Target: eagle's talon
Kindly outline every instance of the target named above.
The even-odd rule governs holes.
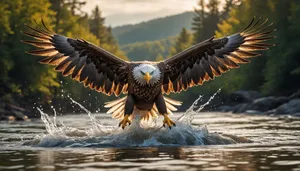
[[[122,126],[123,131],[127,125],[128,122],[128,125],[131,125],[131,121],[129,119],[129,115],[125,115],[124,119],[119,123],[119,127]]]
[[[173,128],[171,127],[173,126],[177,126],[174,124],[176,123],[172,121],[167,115],[168,114],[164,114],[163,127],[164,125],[164,128],[166,123],[168,127],[169,125],[169,129]]]

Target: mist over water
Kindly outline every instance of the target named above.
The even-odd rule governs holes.
[[[103,123],[92,113],[82,105],[70,97],[68,97],[72,103],[80,107],[88,116],[92,127],[88,129],[75,127],[66,126],[63,122],[57,120],[55,108],[53,106],[54,117],[51,117],[39,108],[37,108],[41,115],[41,119],[45,125],[47,132],[46,134],[37,135],[33,140],[27,141],[23,145],[28,145],[42,147],[143,147],[166,146],[206,145],[233,144],[241,142],[250,142],[242,138],[231,136],[227,136],[216,133],[210,133],[205,125],[197,126],[192,124],[194,115],[201,114],[200,112],[204,107],[210,103],[213,98],[222,90],[220,89],[212,96],[211,96],[207,102],[201,104],[202,96],[199,96],[187,111],[177,118],[173,118],[176,122],[176,127],[172,127],[172,129],[166,128],[161,126],[162,122],[161,118],[153,121],[153,122],[146,126],[140,123],[139,117],[136,117],[133,121],[131,125],[122,130],[117,124],[109,125]]]

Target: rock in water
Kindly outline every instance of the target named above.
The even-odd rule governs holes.
[[[0,109],[0,120],[15,121],[13,120],[22,121],[28,120],[28,116],[27,115],[29,112],[25,109],[12,104],[4,103]]]
[[[256,99],[261,97],[261,94],[259,92],[255,91],[245,91],[239,90],[241,91],[236,91],[231,94],[230,93],[230,98],[231,102],[236,103],[247,103],[251,102]]]
[[[234,106],[232,112],[235,113],[242,113],[246,111],[247,110],[249,110],[249,106],[252,104],[246,103],[242,103],[240,104],[236,104],[238,105]]]
[[[223,112],[229,112],[233,110],[233,107],[231,106],[225,105],[223,105],[219,107],[218,111]]]
[[[295,99],[299,98],[298,99],[300,98],[300,90],[298,90],[298,91],[294,93],[290,96],[289,97],[290,100]]]
[[[300,113],[300,98],[296,98],[298,99],[294,99],[290,101],[289,102],[284,104],[280,106],[275,110],[275,114],[291,114]]]
[[[252,110],[256,110],[264,112],[269,110],[274,109],[283,104],[289,101],[290,100],[286,97],[275,97],[271,96],[269,97],[265,97],[254,100],[252,104],[248,107]]]

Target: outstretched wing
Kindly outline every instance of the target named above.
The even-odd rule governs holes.
[[[84,40],[69,38],[52,32],[47,29],[44,24],[37,29],[27,26],[32,32],[23,32],[24,34],[34,38],[36,40],[24,40],[23,42],[39,48],[39,49],[28,52],[29,54],[46,57],[39,62],[44,64],[55,65],[55,71],[62,72],[63,76],[72,76],[70,77],[84,84],[84,86],[103,93],[107,95],[115,94],[117,96],[121,93],[127,93],[127,89],[128,85],[127,81],[128,63],[101,48],[94,45]]]
[[[256,22],[254,18],[245,29],[238,33],[218,39],[211,38],[188,49],[164,61],[159,64],[164,72],[164,77],[162,87],[162,91],[167,94],[171,92],[179,92],[193,86],[202,85],[204,81],[212,80],[216,76],[218,76],[232,68],[238,68],[240,64],[251,62],[247,59],[253,57],[260,56],[260,54],[253,51],[265,50],[274,45],[262,43],[275,37],[269,35],[275,30],[268,30],[272,24],[267,24],[267,20],[261,23],[259,18]]]

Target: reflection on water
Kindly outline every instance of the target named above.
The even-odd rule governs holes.
[[[84,149],[51,149],[9,150],[1,151],[1,155],[0,168],[7,169],[50,170],[64,170],[69,169],[76,170],[109,169],[113,170],[117,169],[128,170],[180,170],[184,169],[193,170],[247,170],[251,171],[258,170],[300,170],[300,161],[299,159],[300,155],[299,146],[278,147],[264,146],[260,145],[254,146],[247,145],[237,147],[233,146],[227,147],[223,146],[197,147],[183,147],[161,148],[102,148],[92,149],[88,148]]]

